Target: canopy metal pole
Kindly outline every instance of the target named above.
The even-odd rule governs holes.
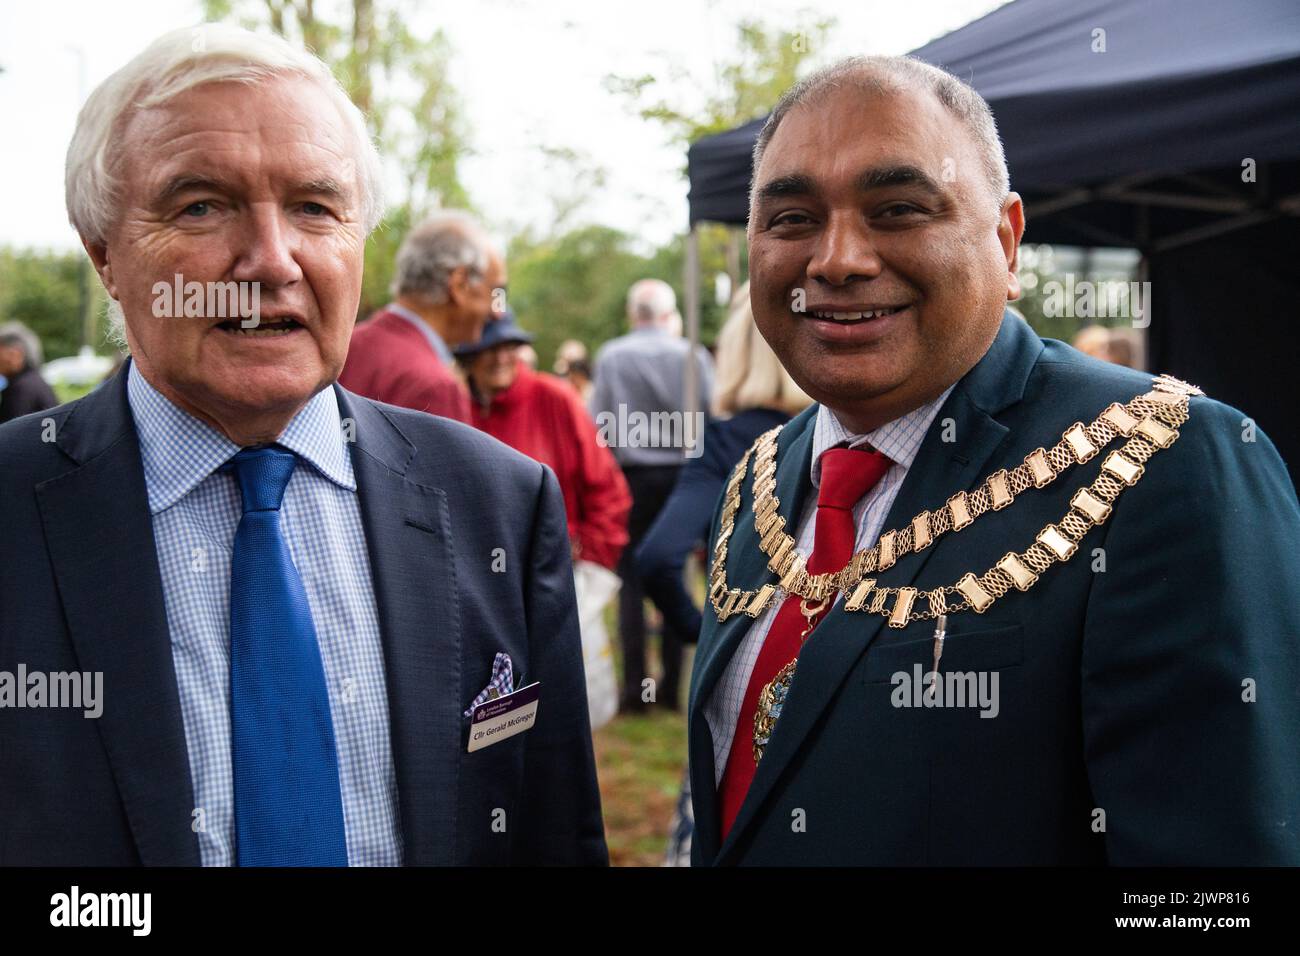
[[[690,346],[687,353],[683,380],[684,386],[683,407],[686,412],[699,411],[699,393],[698,368],[695,355],[700,341],[700,295],[699,284],[700,276],[698,227],[692,223],[686,243],[684,286],[686,315],[686,331]]]
[[[1142,203],[1136,210],[1136,230],[1140,257],[1138,263],[1138,281],[1143,284],[1143,289],[1150,280],[1152,248],[1150,238],[1150,207]],[[1150,297],[1146,297],[1144,323],[1138,330],[1141,353],[1137,365],[1140,370],[1150,371],[1151,356],[1150,326],[1153,319],[1154,308]]]

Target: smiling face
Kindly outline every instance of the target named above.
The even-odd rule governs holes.
[[[980,359],[994,338],[1007,300],[1019,296],[1015,259],[1024,222],[1019,198],[1013,192],[999,207],[993,199],[974,140],[955,116],[927,92],[905,91],[868,95],[849,85],[823,93],[787,112],[768,144],[755,175],[755,200],[749,224],[751,300],[757,326],[798,384],[858,433],[872,430],[936,398]]]
[[[122,305],[132,357],[147,380],[177,405],[213,425],[241,444],[272,440],[309,398],[336,379],[344,362],[360,294],[365,239],[353,135],[324,90],[312,80],[284,75],[248,85],[223,81],[199,86],[132,117],[123,133],[120,213],[104,246],[86,246],[110,294]],[[259,283],[260,325],[249,329],[221,316],[183,317],[182,303],[173,302],[175,317],[156,317],[155,282],[173,286],[177,274],[186,282]]]
[[[520,342],[506,342],[484,350],[474,357],[469,369],[469,373],[477,393],[490,399],[494,395],[510,387],[518,376]]]

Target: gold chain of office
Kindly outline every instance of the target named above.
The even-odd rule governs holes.
[[[1155,378],[1152,390],[1124,404],[1112,403],[1089,426],[1076,421],[1052,449],[1037,448],[1018,466],[993,472],[974,492],[958,492],[936,511],[923,511],[904,527],[884,532],[873,546],[859,552],[839,571],[811,575],[786,528],[776,493],[776,441],[780,426],[761,435],[732,472],[726,489],[718,539],[712,556],[709,598],[721,623],[739,612],[756,619],[779,591],[819,605],[843,591],[845,611],[880,614],[895,628],[968,609],[981,614],[1010,590],[1027,591],[1054,562],[1067,562],[1090,527],[1105,523],[1119,494],[1142,478],[1146,462],[1159,450],[1171,446],[1188,417],[1190,397],[1203,394],[1199,388],[1164,374]],[[1105,457],[1095,481],[1076,492],[1064,518],[1043,528],[1024,552],[1009,552],[982,575],[967,573],[953,585],[923,591],[913,587],[878,587],[875,575],[893,566],[901,556],[926,549],[946,533],[961,531],[985,513],[1006,508],[1028,487],[1044,488],[1070,468],[1093,458],[1119,435],[1128,440]],[[748,591],[727,586],[726,576],[728,546],[741,500],[741,490],[751,456],[754,460],[753,509],[761,548],[779,582]]]

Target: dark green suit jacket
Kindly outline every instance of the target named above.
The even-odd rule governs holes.
[[[1050,567],[1028,592],[1010,591],[983,614],[950,615],[941,671],[998,672],[998,715],[983,718],[978,707],[894,707],[892,674],[931,667],[933,623],[889,629],[879,615],[833,609],[803,647],[787,703],[732,831],[721,841],[712,736],[703,711],[752,620],[741,613],[720,624],[709,608],[697,651],[689,704],[690,770],[695,810],[694,863],[728,865],[1300,864],[1300,651],[1300,509],[1285,467],[1269,439],[1249,428],[1241,411],[1197,396],[1177,442],[1153,456],[1138,484],[1123,491],[1105,524],[1091,528],[1071,560]],[[1051,447],[1074,421],[1090,422],[1109,404],[1149,391],[1153,376],[1092,360],[1059,342],[1042,339],[1009,311],[989,352],[954,388],[931,427],[884,524],[896,529],[1040,447]],[[1075,490],[1093,481],[1104,454],[1058,477],[878,574],[880,587],[953,585],[967,571],[982,574],[1008,551],[1023,551],[1046,524],[1061,519]],[[785,425],[778,442],[777,494],[791,530],[807,495],[816,406]],[[747,478],[729,551],[728,584],[748,589],[775,582],[758,547]]]

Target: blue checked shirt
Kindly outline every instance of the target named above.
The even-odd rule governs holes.
[[[218,471],[240,448],[206,424],[183,412],[151,386],[132,362],[127,393],[140,443],[196,804],[194,822],[203,866],[230,866],[236,862],[230,716],[229,588],[233,540],[243,510],[235,475]],[[290,554],[303,581],[320,646],[336,742],[349,864],[353,866],[401,865],[402,849],[382,647],[369,563],[348,443],[343,438],[335,392],[328,387],[313,397],[288,425],[277,442],[300,457],[283,499],[281,523]]]
[[[815,492],[820,486],[821,453],[837,446],[858,447],[868,444],[894,461],[880,480],[854,507],[856,530],[855,551],[872,545],[883,530],[884,521],[935,417],[952,390],[952,386],[932,402],[865,435],[854,435],[846,429],[825,405],[819,407],[814,427],[810,480]],[[770,603],[741,641],[703,711],[713,739],[715,766],[715,785],[720,784],[729,755],[745,692],[764,640],[783,602],[778,600]],[[813,550],[817,497],[815,493],[807,496],[795,537],[797,552],[806,559]]]

